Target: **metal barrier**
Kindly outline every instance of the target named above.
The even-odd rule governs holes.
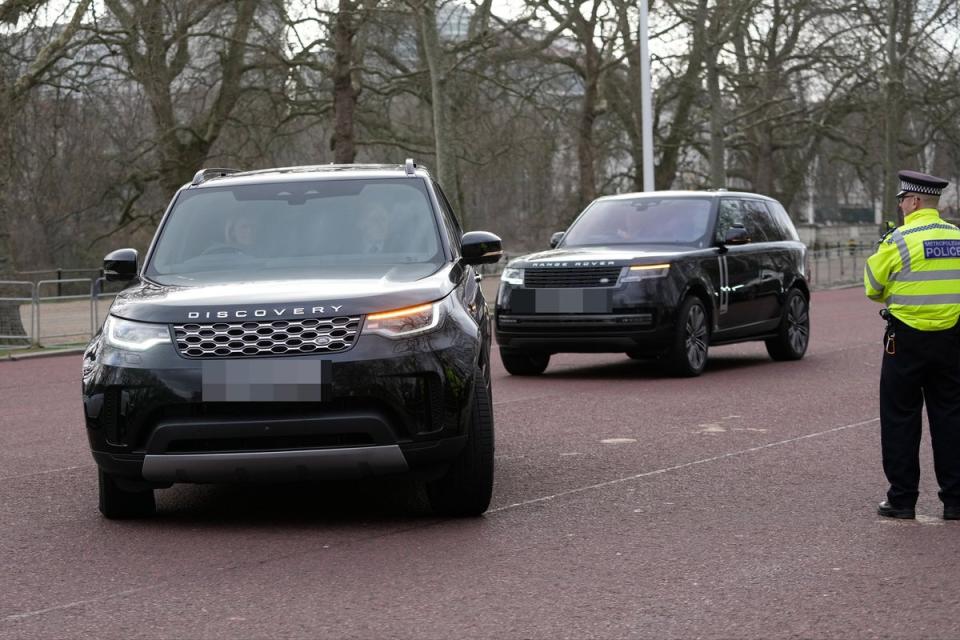
[[[42,280],[37,282],[34,294],[34,298],[36,325],[36,330],[34,336],[34,346],[40,346],[40,342],[41,338],[59,338],[86,335],[92,336],[93,329],[91,325],[91,332],[71,332],[63,334],[45,335],[41,335],[41,310],[40,305],[42,302],[55,300],[59,301],[77,299],[87,299],[89,294],[40,296],[42,290],[45,285],[57,285],[58,291],[62,290],[62,285],[70,283],[88,283],[92,285],[92,278],[68,278],[70,279],[50,280]]]
[[[35,342],[36,334],[34,331],[34,327],[36,315],[36,307],[35,303],[36,295],[36,287],[34,283],[29,281],[0,281],[0,287],[26,287],[29,291],[29,297],[0,297],[0,303],[9,302],[16,303],[18,314],[20,305],[25,302],[30,302],[30,321],[27,335],[0,335],[0,339],[9,339],[24,340],[25,344],[20,345],[12,344],[0,344],[0,349],[5,349],[9,350],[30,348]]]
[[[812,289],[856,284],[863,283],[863,268],[867,258],[875,252],[876,247],[859,245],[854,247],[842,247],[809,251],[807,255],[807,273],[808,281]]]

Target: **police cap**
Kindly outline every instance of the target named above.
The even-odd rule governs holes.
[[[935,196],[940,196],[943,190],[949,183],[949,181],[931,175],[909,170],[903,170],[898,172],[898,176],[900,181],[900,189],[896,197],[900,197],[909,192],[925,194]]]

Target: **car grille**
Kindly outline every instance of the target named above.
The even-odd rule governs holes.
[[[360,325],[360,316],[347,317],[343,316],[334,318],[212,323],[206,324],[194,323],[173,325],[178,352],[185,357],[196,358],[297,354],[346,351],[355,344]]]
[[[526,268],[524,272],[524,285],[529,288],[580,288],[611,287],[616,286],[622,267],[563,267],[561,268]]]

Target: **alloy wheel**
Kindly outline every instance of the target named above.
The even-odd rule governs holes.
[[[707,329],[705,312],[699,304],[691,305],[686,321],[686,349],[688,362],[693,369],[698,370],[703,367],[707,356]]]
[[[796,295],[791,298],[787,313],[787,337],[790,345],[794,352],[799,354],[805,351],[809,337],[809,314],[806,303],[801,295]]]

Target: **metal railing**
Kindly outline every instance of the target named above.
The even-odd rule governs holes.
[[[29,280],[35,284],[42,280],[45,281],[54,281],[58,283],[57,288],[57,297],[62,296],[65,283],[67,290],[71,288],[70,281],[84,277],[91,278],[103,275],[101,268],[69,268],[57,267],[51,269],[16,271],[12,273],[13,278],[24,280]],[[4,274],[0,274],[0,279],[3,279]],[[52,276],[47,279],[42,276]]]
[[[78,337],[84,335],[92,336],[93,329],[91,325],[89,332],[78,332],[74,331],[66,333],[43,335],[41,328],[41,306],[43,302],[88,299],[89,294],[62,295],[62,288],[64,284],[81,283],[91,285],[91,278],[70,278],[55,280],[41,280],[37,282],[35,290],[35,312],[36,326],[34,336],[34,346],[40,346],[41,339],[47,339],[71,337]],[[45,285],[56,285],[61,295],[42,296],[41,293]]]
[[[103,292],[105,277],[88,278],[67,278],[33,281],[11,280],[0,280],[0,290],[23,290],[23,295],[8,295],[0,298],[0,304],[7,303],[15,306],[27,335],[0,335],[0,341],[12,343],[0,345],[0,351],[46,346],[66,338],[76,338],[76,342],[91,338],[99,329],[101,322],[99,306],[101,300],[115,296],[116,292]],[[69,307],[70,302],[89,301],[89,309],[85,312],[82,307]],[[62,293],[71,288],[77,290],[82,286],[85,293]],[[22,317],[26,306],[29,310],[29,321]],[[52,326],[57,333],[44,332]],[[58,308],[64,310],[58,313],[53,310]]]
[[[834,287],[857,284],[861,284],[863,280],[863,269],[867,258],[875,252],[876,247],[871,245],[861,245],[849,246],[830,248],[808,251],[806,270],[809,283],[812,289]]]

